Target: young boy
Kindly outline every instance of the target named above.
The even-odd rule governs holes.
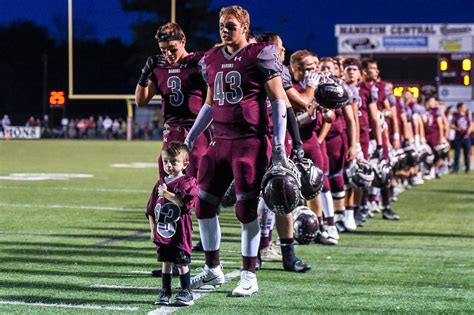
[[[190,276],[189,265],[191,261],[192,235],[192,229],[191,212],[195,205],[195,197],[199,194],[195,178],[184,175],[184,171],[189,163],[189,154],[186,146],[178,142],[170,142],[162,152],[163,167],[167,176],[158,180],[153,189],[147,205],[146,215],[149,221],[151,230],[151,240],[157,245],[158,261],[162,261],[162,288],[155,304],[166,305],[171,304],[171,292],[172,264],[178,265],[181,289],[177,294],[173,304],[186,306],[193,305],[193,297],[190,287]]]

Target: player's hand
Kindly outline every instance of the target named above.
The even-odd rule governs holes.
[[[305,81],[307,85],[312,87],[315,89],[317,89],[321,79],[321,75],[313,71],[305,71],[304,79],[304,83]]]
[[[373,102],[377,102],[378,96],[378,90],[377,86],[373,85],[371,88],[371,100],[372,104]]]
[[[383,146],[379,145],[378,144],[374,152],[373,157],[374,159],[378,159],[380,162],[383,158]]]
[[[332,123],[333,122],[335,118],[335,114],[333,110],[328,109],[324,109],[323,112],[323,116],[324,122],[328,123]]]
[[[302,161],[304,157],[304,152],[303,148],[301,144],[295,144],[293,147],[293,148],[290,155],[290,159],[302,162]]]
[[[288,163],[287,164],[287,159],[285,149],[286,148],[282,145],[275,145],[273,146],[272,155],[272,164],[275,165],[279,163],[286,167]]]
[[[364,155],[362,150],[361,145],[360,143],[356,143],[355,147],[356,157],[358,160],[362,160],[364,159]]]
[[[143,87],[147,87],[148,85],[149,78],[151,74],[153,71],[153,69],[160,65],[164,64],[165,58],[164,60],[164,56],[160,54],[161,55],[155,55],[148,57],[146,62],[144,66],[141,71],[142,72],[140,78],[138,82],[139,85]]]
[[[356,147],[354,146],[350,146],[352,147],[349,147],[347,154],[347,160],[350,161],[354,160],[356,157]]]

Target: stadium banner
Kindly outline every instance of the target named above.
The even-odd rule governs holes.
[[[338,53],[382,53],[405,52],[423,53],[436,52],[470,52],[474,51],[473,44],[474,28],[474,24],[337,24],[335,31],[338,42]]]
[[[0,139],[40,139],[41,136],[40,127],[35,127],[15,126],[11,126],[3,129],[0,128]]]

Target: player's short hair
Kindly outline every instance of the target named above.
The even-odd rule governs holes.
[[[343,65],[344,69],[349,66],[356,66],[360,71],[361,67],[361,64],[359,59],[354,57],[349,57],[345,59],[344,60]]]
[[[335,65],[337,65],[338,64],[336,60],[334,58],[330,57],[323,57],[320,59],[320,63],[325,62],[331,62]]]
[[[292,71],[294,72],[296,71],[298,66],[302,63],[302,60],[308,56],[312,56],[317,57],[317,55],[307,50],[297,50],[299,51],[295,51],[290,57],[290,66]]]
[[[463,102],[459,102],[458,104],[457,102],[456,108],[459,109],[461,108],[459,107],[461,107],[466,104]],[[448,108],[448,109],[452,107],[451,106],[449,107]]]
[[[162,42],[176,40],[180,40],[185,39],[185,35],[181,27],[176,23],[172,22],[169,22],[159,27],[156,33],[155,38],[156,38],[158,42]]]
[[[173,142],[168,143],[163,149],[169,156],[173,158],[181,154],[182,153],[185,162],[189,160],[189,155],[188,150],[186,145],[182,143],[177,141],[173,141]]]
[[[219,18],[225,15],[229,15],[233,16],[238,20],[240,24],[247,24],[248,30],[250,30],[250,17],[248,11],[242,7],[237,5],[232,5],[234,6],[229,6],[221,8],[219,15]]]
[[[271,42],[271,43],[275,42],[276,39],[280,37],[277,33],[271,32],[266,32],[259,34],[256,40],[260,43],[261,42]]]
[[[362,70],[367,70],[370,63],[371,64],[377,64],[377,61],[374,59],[366,59],[362,60],[361,66]]]

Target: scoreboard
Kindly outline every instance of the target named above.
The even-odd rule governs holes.
[[[474,110],[474,91],[472,66],[474,54],[474,24],[424,24],[337,24],[335,30],[338,46],[338,54],[345,55],[358,56],[377,60],[381,73],[382,79],[394,83],[394,95],[401,95],[404,90],[409,90],[417,97],[435,95],[448,105],[453,105],[460,101],[465,102]]]

